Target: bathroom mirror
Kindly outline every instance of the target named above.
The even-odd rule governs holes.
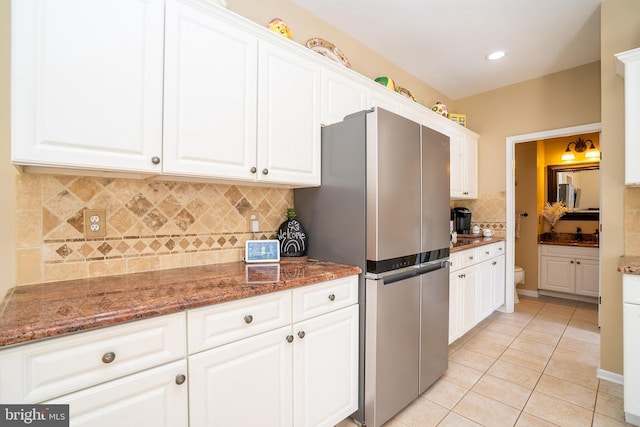
[[[571,210],[560,219],[563,220],[599,220],[600,182],[599,163],[586,163],[582,164],[562,165],[551,165],[547,166],[547,202],[552,203],[558,200],[563,200]]]

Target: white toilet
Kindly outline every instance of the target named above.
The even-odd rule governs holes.
[[[514,303],[519,303],[519,298],[517,292],[516,286],[519,284],[523,284],[525,281],[525,273],[522,267],[516,265],[514,268]]]

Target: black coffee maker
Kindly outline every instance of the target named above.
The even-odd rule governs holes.
[[[472,215],[470,210],[466,208],[462,207],[456,207],[452,209],[452,219],[454,222],[454,228],[458,234],[471,234],[471,217]]]

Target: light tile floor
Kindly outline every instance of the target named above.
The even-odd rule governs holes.
[[[521,297],[512,314],[496,312],[450,346],[449,353],[449,368],[441,378],[415,401],[387,423],[384,427],[477,426],[515,426],[519,427],[540,426],[625,426],[623,407],[623,390],[621,385],[598,379],[595,374],[599,363],[600,340],[597,305],[549,297],[532,298]],[[350,420],[344,420],[337,427],[349,427],[356,425]]]

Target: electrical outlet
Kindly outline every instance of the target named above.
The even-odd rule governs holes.
[[[258,212],[256,211],[251,211],[249,214],[249,227],[250,231],[255,233],[259,231],[259,221]]]
[[[84,223],[84,232],[85,238],[102,237],[106,236],[106,209],[86,209],[83,211]]]

